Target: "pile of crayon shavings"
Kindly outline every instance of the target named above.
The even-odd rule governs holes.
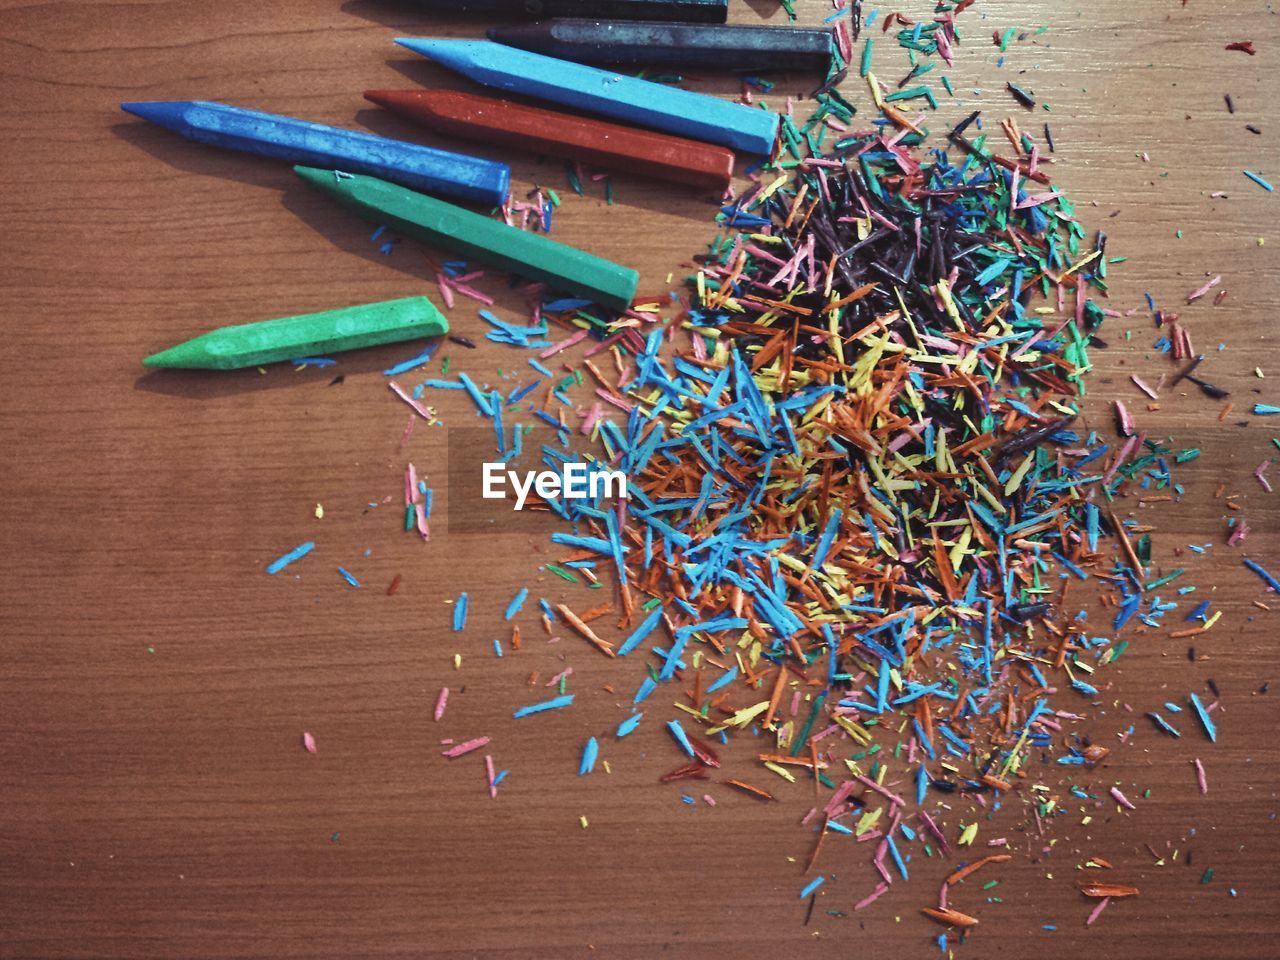
[[[947,903],[950,889],[976,871],[1012,858],[1006,838],[979,838],[982,823],[1015,797],[1038,835],[1072,803],[1138,809],[1117,783],[1072,785],[1066,802],[1035,773],[1070,768],[1083,778],[1111,752],[1071,729],[1106,711],[1095,673],[1125,652],[1124,629],[1168,630],[1184,570],[1154,570],[1148,530],[1122,518],[1125,499],[1178,499],[1173,469],[1199,451],[1170,449],[1141,433],[1122,403],[1104,434],[1086,427],[1079,403],[1097,328],[1114,312],[1093,301],[1106,293],[1105,235],[1089,241],[1068,200],[1051,186],[1039,147],[1009,119],[1000,125],[1014,156],[992,151],[976,113],[950,132],[951,153],[924,150],[926,134],[870,72],[870,39],[860,65],[882,117],[856,131],[853,107],[834,90],[848,71],[840,64],[818,95],[819,112],[801,127],[783,115],[781,157],[752,171],[754,186],[718,213],[724,231],[689,281],[691,297],[634,306],[616,317],[577,299],[539,301],[528,327],[479,311],[492,341],[539,353],[527,362],[544,380],[505,393],[447,367],[410,390],[390,386],[421,417],[438,422],[425,390],[465,390],[481,415],[492,418],[500,456],[518,457],[529,428],[512,415],[523,410],[556,430],[560,444],[538,451],[551,469],[585,458],[630,477],[628,500],[543,500],[572,529],[551,538],[569,552],[543,570],[595,589],[616,578],[619,601],[582,606],[539,600],[543,630],[553,638],[562,624],[606,656],[644,659],[626,717],[584,745],[578,774],[595,771],[605,737],[624,738],[659,711],[680,761],[659,779],[688,788],[713,776],[753,801],[789,800],[792,783],[823,798],[801,821],[814,835],[800,895],[812,913],[825,859],[841,844],[865,845],[871,885],[854,909],[865,909],[908,873],[913,855],[960,857],[925,916],[964,933],[979,921]],[[1207,704],[1195,693],[1147,714],[1155,729],[1176,738],[1196,728],[1215,741],[1216,690]],[[951,20],[921,26],[894,14],[917,77],[917,55],[950,57]],[[491,305],[465,261],[449,261],[435,271],[447,307],[456,294]],[[406,476],[405,527],[427,539],[432,494],[410,465]],[[545,684],[557,695],[515,709],[516,719],[573,706],[570,666]],[[1091,924],[1113,899],[1138,893],[1125,883],[1082,882]],[[1161,351],[1184,364],[1193,354],[1185,327],[1156,315]],[[535,193],[530,203],[502,210],[525,228],[547,230],[549,194]],[[1172,627],[1169,638],[1193,638],[1220,618],[1203,602]],[[756,759],[751,772],[722,770],[721,748],[738,735]],[[489,736],[442,743],[451,760],[490,747]],[[435,347],[385,372],[404,374],[430,362]],[[453,631],[467,630],[467,594],[453,604]],[[530,591],[521,587],[504,612],[508,622],[520,616]],[[490,796],[506,778],[484,754]],[[585,341],[579,369],[551,370]],[[1103,626],[1088,620],[1094,600],[1111,609]],[[855,23],[839,44],[846,64],[860,24]],[[617,612],[617,640],[594,624]],[[1263,583],[1280,593],[1275,577],[1246,559]],[[441,721],[449,699],[444,688],[434,710]],[[1200,791],[1208,791],[1203,765],[1194,759]],[[990,849],[965,861],[959,847]],[[555,342],[553,325],[575,331]]]
[[[869,39],[860,66],[884,119],[852,133],[854,108],[836,92],[841,67],[818,94],[819,110],[802,128],[783,115],[783,157],[757,170],[753,188],[720,211],[721,235],[668,318],[662,304],[640,304],[615,318],[577,299],[541,302],[526,328],[481,311],[492,341],[541,352],[528,365],[552,383],[526,411],[558,430],[560,444],[540,450],[549,468],[585,457],[631,478],[628,501],[547,500],[544,505],[573,526],[552,539],[570,552],[544,570],[596,589],[612,567],[621,608],[616,641],[593,625],[616,608],[539,602],[543,630],[552,637],[562,624],[607,656],[646,658],[627,717],[584,745],[578,774],[595,771],[605,738],[632,734],[657,702],[680,762],[659,779],[689,787],[713,777],[756,801],[787,799],[788,783],[816,783],[824,798],[801,821],[815,835],[800,893],[811,915],[833,844],[866,844],[871,884],[854,909],[865,909],[908,873],[913,855],[961,857],[925,916],[965,933],[978,919],[947,904],[950,888],[980,869],[1012,859],[1006,838],[979,838],[980,827],[1012,796],[1025,808],[1039,836],[1068,806],[1034,771],[1047,762],[1088,774],[1111,750],[1070,730],[1104,705],[1094,674],[1125,651],[1124,628],[1167,629],[1184,570],[1152,571],[1150,534],[1120,517],[1123,498],[1177,499],[1173,468],[1199,451],[1169,449],[1140,433],[1123,404],[1116,407],[1116,437],[1085,428],[1079,405],[1096,331],[1108,315],[1089,294],[1106,295],[1105,235],[1089,243],[1069,201],[1051,186],[1039,147],[1009,119],[1000,124],[1014,157],[990,150],[976,113],[949,134],[953,154],[923,152],[927,131],[895,108],[869,69]],[[518,456],[527,430],[512,418],[534,386],[503,392],[462,375],[424,380],[408,398],[416,408],[425,389],[463,389],[494,425],[502,457]],[[1215,741],[1214,703],[1195,694],[1147,714],[1156,730],[1180,738],[1188,721]],[[1137,808],[1114,780],[1069,788],[1084,808]],[[916,24],[898,34],[913,63],[947,43],[948,31]],[[569,666],[546,684],[556,695],[518,708],[516,719],[573,706]],[[405,525],[425,536],[431,494],[409,468]],[[1091,924],[1113,899],[1138,893],[1126,883],[1082,882]],[[745,735],[758,764],[751,773],[721,770],[720,747]],[[441,288],[487,302],[460,261],[440,271]],[[1218,622],[1206,601],[1175,625],[1169,637],[1195,637]],[[1162,334],[1172,360],[1190,358],[1189,336],[1173,321]],[[547,366],[586,340],[581,367],[561,378]],[[483,737],[444,745],[450,759],[490,746]],[[1104,627],[1088,622],[1091,599],[1114,610]],[[508,775],[484,755],[491,797]],[[530,590],[520,588],[505,612],[508,622],[520,615]],[[453,606],[453,630],[466,630],[467,594]],[[597,456],[575,448],[575,437],[590,437]],[[549,323],[576,331],[554,343]],[[1199,758],[1193,760],[1201,792],[1208,788]],[[441,720],[449,694],[443,689],[434,715]],[[963,860],[964,846],[991,850]]]
[[[557,470],[573,453],[568,415],[581,417],[573,432],[598,440],[598,466],[624,471],[632,483],[627,501],[549,500],[546,505],[575,527],[552,538],[572,552],[546,569],[570,581],[600,585],[596,570],[612,567],[620,590],[621,641],[609,641],[591,624],[614,608],[540,604],[549,635],[560,621],[608,656],[646,658],[620,738],[637,729],[649,700],[659,701],[681,761],[663,782],[705,781],[722,764],[714,743],[747,734],[760,766],[722,782],[765,802],[796,781],[817,781],[826,798],[803,819],[818,834],[805,872],[813,873],[825,845],[866,841],[874,885],[859,910],[907,875],[914,846],[928,856],[979,845],[980,821],[1015,796],[1037,823],[1068,812],[1031,766],[1047,762],[1090,769],[1110,751],[1069,731],[1101,697],[1093,674],[1125,650],[1114,637],[1134,619],[1154,629],[1179,605],[1161,594],[1193,591],[1149,572],[1151,539],[1130,535],[1116,511],[1125,495],[1177,493],[1171,468],[1196,452],[1165,449],[1118,416],[1119,438],[1083,429],[1079,407],[1090,342],[1107,313],[1089,295],[1105,291],[1104,236],[1089,245],[1069,202],[1049,185],[1028,137],[1014,162],[987,151],[984,137],[965,139],[972,117],[950,135],[961,156],[918,156],[919,136],[906,127],[848,135],[828,156],[803,159],[777,180],[766,179],[719,214],[726,229],[690,282],[695,294],[682,324],[632,312],[607,325],[577,300],[546,304],[534,340],[488,315],[496,341],[543,348],[546,316],[588,318],[603,339],[586,352],[593,400],[576,404],[567,394],[583,381],[569,375],[550,392],[562,406],[532,413],[559,430],[561,446],[542,448],[543,462]],[[461,376],[479,412],[494,418],[503,457],[519,449],[522,427],[501,418],[508,399]],[[948,887],[977,866],[1009,859],[1003,839],[989,840],[998,851],[956,871],[927,916],[964,931],[978,920],[945,904]],[[1081,580],[1096,585],[1115,617],[1099,628],[1067,596]],[[1121,789],[1075,786],[1075,799],[1135,809]],[[572,705],[567,670],[556,679],[559,696],[519,709],[517,717]],[[1214,740],[1213,708],[1191,693],[1186,712]],[[1100,908],[1133,887],[1095,883],[1081,890]],[[1173,636],[1197,635],[1217,622],[1204,603]],[[580,774],[594,770],[601,747],[595,736],[584,746]],[[581,330],[541,351],[546,361],[588,336]],[[1178,737],[1177,720],[1152,712],[1156,728]],[[608,350],[619,376],[589,357]],[[825,877],[816,873],[801,892],[809,899]],[[506,613],[511,620],[529,593],[521,590]]]

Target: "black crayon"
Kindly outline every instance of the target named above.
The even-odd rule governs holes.
[[[685,69],[712,68],[748,73],[770,70],[812,70],[824,73],[830,68],[834,51],[833,35],[830,30],[750,25],[715,25],[703,23],[637,22],[585,19],[554,19],[538,23],[490,28],[487,35],[494,41],[556,58],[594,65],[625,65],[654,64],[677,65]]]

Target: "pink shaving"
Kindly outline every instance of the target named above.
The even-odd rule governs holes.
[[[887,851],[887,841],[882,840],[873,859],[873,865],[886,884],[892,883],[892,878],[883,862],[884,855]]]
[[[471,299],[475,300],[489,307],[495,303],[494,299],[483,293],[467,285],[462,284],[455,281],[451,285],[456,292]]]
[[[889,887],[887,883],[880,883],[873,892],[855,905],[853,910],[857,911],[863,909],[868,906],[888,891]]]
[[[1062,196],[1061,191],[1055,191],[1031,195],[1024,200],[1016,204],[1016,209],[1024,209],[1038,206],[1051,201]]]
[[[443,751],[443,756],[451,759],[461,756],[478,749],[482,748],[490,742],[490,738],[486,736],[482,736],[462,743]]]
[[[588,330],[581,330],[576,333],[563,340],[549,348],[546,349],[539,354],[539,359],[546,359],[580,342],[588,336]]]
[[[1130,379],[1137,387],[1153,400],[1158,400],[1159,398],[1155,390],[1136,375],[1131,375]]]
[[[570,676],[573,674],[573,667],[568,667],[547,681],[545,687],[551,687],[557,685],[561,680]]]
[[[434,419],[431,413],[418,401],[414,399],[407,393],[394,381],[389,381],[388,386],[395,393],[421,417],[429,421]]]
[[[1114,405],[1120,431],[1125,437],[1132,437],[1135,431],[1132,418],[1124,404],[1119,400],[1115,400]]]
[[[1253,473],[1266,492],[1272,493],[1273,489],[1271,485],[1264,475],[1272,462],[1268,460],[1260,464]]]
[[[626,412],[631,412],[632,406],[628,402],[607,392],[602,389],[597,389],[596,393],[601,399]]]
[[[1109,789],[1111,795],[1121,807],[1131,811],[1136,810],[1136,808],[1118,787],[1113,786]]]
[[[886,788],[867,777],[859,774],[855,774],[855,780],[861,783],[868,788],[880,794],[891,801],[895,805],[905,806],[905,802],[902,798]]]
[[[1139,438],[1135,436],[1130,436],[1120,450],[1104,475],[1104,483],[1109,483],[1114,475],[1118,470],[1127,460],[1130,455],[1139,442]]]
[[[436,275],[436,281],[446,308],[453,308],[455,303],[452,291],[449,285],[447,277],[442,273],[437,272]]]
[[[1202,286],[1193,291],[1187,295],[1186,302],[1189,304],[1202,297],[1206,294],[1222,280],[1221,275],[1217,275]]]
[[[609,348],[624,335],[621,333],[615,333],[599,343],[585,350],[583,354],[584,358],[589,358],[600,352]]]
[[[600,402],[595,402],[588,412],[583,421],[580,431],[584,436],[590,436],[593,430],[603,414],[603,407]]]

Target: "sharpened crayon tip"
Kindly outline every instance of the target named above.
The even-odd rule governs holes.
[[[323,187],[329,187],[335,180],[335,171],[301,165],[294,165],[293,172],[304,180],[316,186]]]
[[[447,42],[439,40],[401,37],[395,39],[395,43],[422,55],[430,56],[432,51],[442,49],[443,44]]]
[[[185,101],[153,101],[151,102],[126,102],[119,104],[122,110],[140,118],[169,129],[180,129],[184,124],[184,115],[190,102]]]
[[[156,103],[146,102],[122,102],[119,107],[124,111],[129,113],[146,119],[154,108]]]
[[[189,341],[145,357],[142,361],[143,367],[178,369],[195,367],[200,365],[200,361],[205,358],[204,352],[192,346]]]
[[[427,118],[435,114],[437,109],[434,105],[438,99],[442,98],[444,103],[448,104],[453,93],[438,91],[399,90],[369,90],[364,92],[365,99],[389,111],[419,122],[427,122]]]
[[[416,53],[447,67],[456,65],[460,68],[472,60],[471,54],[492,46],[492,42],[484,40],[440,39],[432,38],[396,38],[396,43]]]
[[[387,90],[367,90],[362,94],[366,100],[387,109],[394,109],[408,98],[405,91]]]

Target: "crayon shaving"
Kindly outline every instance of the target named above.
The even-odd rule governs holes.
[[[486,778],[488,789],[491,799],[496,799],[497,795],[498,778],[495,774],[495,768],[492,756],[486,753],[485,758]]]
[[[438,696],[433,713],[433,718],[435,722],[439,722],[443,717],[448,703],[449,695],[449,687],[442,687]]]
[[[275,560],[266,567],[266,572],[270,575],[274,575],[311,552],[315,546],[315,542],[307,542],[302,544]]]
[[[490,737],[484,736],[467,741],[450,747],[443,751],[442,755],[450,759],[462,756],[487,745],[490,741]]]

